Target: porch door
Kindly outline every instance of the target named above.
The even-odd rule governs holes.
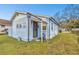
[[[38,35],[38,22],[33,21],[33,36],[35,39]]]

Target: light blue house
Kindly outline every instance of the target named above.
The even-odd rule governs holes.
[[[53,17],[49,17],[36,15],[33,14],[28,12],[15,12],[15,13],[12,18],[11,20],[11,24],[12,24],[10,29],[9,30],[9,34],[8,35],[13,37],[19,40],[27,41],[31,41],[35,39],[35,40],[39,41],[41,39],[47,39],[45,40],[50,39],[54,37],[58,34],[58,29],[59,25],[55,20]]]

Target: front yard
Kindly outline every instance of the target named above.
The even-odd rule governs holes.
[[[39,42],[34,42],[34,41],[29,43],[21,41],[17,41],[16,39],[9,37],[6,35],[0,35],[0,54],[3,55],[7,55],[5,54],[10,55],[8,54],[13,55],[19,55],[17,54],[25,55],[29,54],[33,55],[38,54],[44,54],[42,55],[47,54],[79,54],[79,45],[77,37],[75,34],[67,33],[60,33],[59,35],[54,38],[43,43]]]

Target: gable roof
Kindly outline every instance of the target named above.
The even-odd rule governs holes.
[[[0,25],[10,26],[11,25],[10,21],[2,19],[0,19]]]
[[[40,19],[41,20],[39,17],[31,13],[27,12],[15,12],[12,18],[11,19],[11,23],[13,19],[19,14],[27,15],[28,14]]]
[[[11,22],[13,18],[14,19],[18,14],[22,14],[25,15],[29,14],[40,19],[42,19],[39,17],[44,17],[49,19],[53,21],[51,22],[53,22],[58,25],[60,24],[54,19],[54,18],[50,16],[38,15],[33,14],[29,12],[15,12],[11,20]]]

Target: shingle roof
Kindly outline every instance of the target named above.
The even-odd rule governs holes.
[[[0,19],[0,25],[10,26],[11,25],[10,21],[2,19]]]

